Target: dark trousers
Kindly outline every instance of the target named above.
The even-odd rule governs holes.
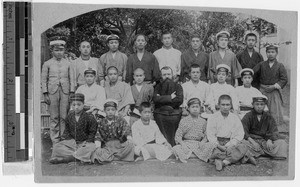
[[[161,132],[167,140],[172,146],[175,146],[175,139],[174,141],[176,131],[177,131],[178,126],[181,119],[181,112],[180,114],[172,115],[167,115],[158,113],[154,113],[154,118]]]

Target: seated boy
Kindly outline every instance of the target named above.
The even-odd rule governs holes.
[[[207,103],[208,96],[210,92],[210,87],[207,83],[200,80],[201,74],[201,69],[199,65],[197,64],[192,64],[189,71],[190,81],[186,82],[183,84],[182,85],[184,97],[183,106],[183,115],[188,115],[187,108],[187,102],[192,98],[197,98],[201,101],[200,106],[201,107],[203,107],[203,103]]]
[[[103,108],[104,102],[106,99],[105,91],[104,88],[96,84],[95,79],[96,81],[96,71],[93,69],[90,68],[86,70],[85,69],[84,74],[85,84],[80,86],[76,91],[76,93],[80,93],[84,95],[85,97],[84,109],[87,113],[91,113],[94,115],[100,113],[98,114],[103,114]]]
[[[129,125],[124,118],[120,116],[116,116],[117,108],[117,101],[108,98],[104,105],[104,110],[106,114],[106,117],[98,121],[98,129],[99,133],[96,138],[96,142],[97,147],[93,154],[91,159],[93,163],[97,161],[100,163],[105,162],[110,162],[114,160],[130,161],[134,161],[134,145],[132,141],[131,133],[131,129]]]
[[[75,160],[75,158],[83,162],[91,162],[91,156],[92,152],[96,149],[94,142],[95,136],[97,129],[97,123],[93,115],[87,113],[83,110],[84,106],[84,94],[77,93],[70,97],[71,104],[74,110],[70,111],[65,121],[65,125],[66,124],[64,133],[61,138],[62,140],[53,146],[52,156],[49,162],[53,164],[64,163],[71,162]]]
[[[226,83],[226,80],[230,72],[230,69],[228,65],[224,64],[220,64],[216,67],[217,73],[217,82],[210,85],[210,92],[208,101],[210,110],[211,110],[214,112],[219,109],[219,106],[218,101],[220,96],[225,94],[230,96],[232,100],[232,106],[235,112],[236,110],[236,113],[239,109],[238,106],[238,102],[234,87],[229,84]]]
[[[288,144],[282,138],[279,134],[275,120],[269,112],[265,112],[264,110],[267,101],[267,97],[263,95],[259,95],[261,96],[253,97],[253,110],[245,115],[242,121],[244,127],[245,135],[245,140],[243,141],[246,145],[250,147],[250,150],[255,157],[263,155],[267,155],[275,159],[287,159],[287,154]]]
[[[141,115],[141,118],[135,122],[132,126],[132,137],[135,144],[135,153],[138,157],[137,160],[141,159],[146,160],[151,158],[155,158],[159,160],[163,161],[167,159],[172,155],[171,146],[164,137],[160,131],[155,121],[151,120],[152,112],[152,108],[150,102],[144,102],[140,104],[139,111]]]
[[[253,109],[252,103],[252,99],[254,96],[261,95],[261,92],[257,89],[253,87],[252,86],[251,84],[253,80],[254,71],[253,70],[249,68],[244,68],[246,69],[241,70],[240,74],[243,85],[241,86],[236,87],[235,89],[239,103],[240,107],[240,114],[239,112],[240,119],[242,119],[244,115]]]
[[[154,91],[152,84],[148,84],[144,82],[145,77],[144,72],[144,70],[140,68],[137,68],[134,72],[134,80],[135,84],[131,86],[132,95],[134,100],[135,104],[131,105],[131,110],[134,112],[131,112],[130,122],[130,126],[131,125],[136,121],[138,120],[140,115],[139,114],[138,112],[136,113],[135,111],[138,111],[140,105],[143,102],[148,102],[152,104],[152,99]]]
[[[117,101],[117,112],[120,117],[124,117],[128,116],[128,112],[130,108],[130,105],[134,104],[134,100],[132,94],[130,86],[126,83],[119,80],[118,79],[118,70],[116,67],[112,66],[107,69],[108,82],[105,82],[105,86],[106,98],[109,99],[113,99]]]
[[[243,126],[238,116],[230,112],[231,107],[232,103],[231,97],[228,95],[221,95],[219,99],[219,103],[220,111],[218,111],[208,118],[207,127],[207,138],[210,143],[214,143],[217,148],[214,149],[210,160],[215,161],[216,169],[221,171],[224,166],[236,163],[241,160],[243,163],[248,161],[253,164],[257,164],[255,160],[252,156],[246,145],[241,143],[244,137],[244,131]]]

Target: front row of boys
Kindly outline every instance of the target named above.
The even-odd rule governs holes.
[[[218,100],[219,110],[210,117],[207,122],[200,117],[201,101],[197,98],[190,99],[187,103],[189,115],[181,120],[180,124],[175,136],[176,145],[172,148],[160,131],[155,121],[151,119],[152,111],[152,105],[148,102],[142,102],[139,108],[141,118],[134,123],[132,127],[120,116],[115,115],[117,110],[117,102],[111,99],[106,101],[104,105],[104,109],[106,117],[97,122],[92,114],[86,113],[84,109],[84,94],[77,93],[70,98],[73,109],[68,115],[66,119],[66,128],[62,137],[62,141],[54,145],[50,163],[54,164],[74,161],[76,159],[82,162],[95,163],[99,163],[110,162],[114,160],[133,161],[137,156],[136,160],[146,160],[150,158],[156,158],[160,160],[167,160],[173,153],[181,162],[186,162],[190,157],[195,156],[201,160],[215,164],[217,170],[221,170],[224,166],[239,162],[256,164],[255,156],[267,155],[277,159],[286,159],[288,146],[286,142],[280,138],[274,119],[270,114],[264,111],[267,100],[265,96],[261,95],[252,98],[253,110],[245,115],[241,122],[238,116],[230,112],[232,105],[232,98],[228,95],[221,95]]]

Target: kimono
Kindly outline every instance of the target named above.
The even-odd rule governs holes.
[[[196,98],[200,99],[200,100],[202,104],[207,103],[208,103],[209,96],[210,92],[210,84],[209,86],[206,82],[200,81],[199,80],[198,84],[194,84],[191,80],[187,82],[186,81],[183,85],[182,83],[183,92],[184,96],[183,107],[187,107],[187,102],[192,98]]]
[[[118,81],[114,86],[112,86],[108,83],[110,82],[106,82],[105,87],[106,98],[109,99],[114,99],[118,101],[118,106],[117,111],[119,112],[123,110],[127,105],[130,105],[135,104],[132,94],[130,86],[126,83]]]
[[[252,111],[246,114],[242,120],[243,125],[245,133],[245,140],[242,142],[244,143],[249,147],[252,153],[255,157],[258,157],[262,155],[268,155],[272,157],[276,157],[287,158],[288,146],[288,144],[283,140],[279,134],[276,123],[273,117],[267,112],[263,112],[263,113],[259,122],[256,112],[253,109]],[[259,150],[255,150],[253,146],[248,140],[249,136],[250,137],[261,146]],[[275,146],[271,149],[269,150],[266,145],[267,140],[272,140]]]
[[[126,71],[126,66],[128,57],[123,53],[119,51],[115,52],[115,54],[114,58],[111,51],[106,52],[108,53],[103,54],[100,58],[100,68],[99,77],[100,81],[105,79],[105,77],[107,74],[107,69],[112,66],[114,66],[118,69],[119,77],[121,77],[123,81],[124,79],[125,81]]]
[[[245,68],[249,68],[253,69],[259,62],[265,61],[264,60],[262,56],[262,55],[254,50],[250,58],[247,48],[241,52],[236,55],[238,56],[236,56],[243,70]],[[259,89],[259,80],[255,79],[257,80],[253,80],[252,85],[254,87],[258,89]],[[243,85],[243,84],[240,78],[239,81],[239,85]]]
[[[65,119],[67,116],[69,105],[69,96],[70,92],[75,92],[74,69],[72,65],[69,61],[65,59],[61,59],[60,61],[53,57],[44,63],[42,67],[41,78],[42,88],[42,92],[48,94],[50,101],[49,109],[50,117],[50,137],[53,144],[59,142],[60,137],[63,133],[65,128]]]
[[[145,51],[141,60],[139,60],[136,53],[129,56],[127,63],[126,80],[126,82],[131,84],[132,86],[134,81],[133,77],[134,71],[138,68],[140,68],[144,70],[145,77],[144,81],[152,83],[157,81],[160,79],[161,75],[158,63],[155,56],[149,52],[147,51]]]
[[[276,60],[271,68],[269,65],[269,61],[265,61],[258,64],[254,67],[254,77],[255,77],[259,78],[260,82],[260,91],[265,95],[268,97],[268,107],[271,114],[274,118],[278,126],[278,130],[281,132],[288,132],[288,131],[287,127],[284,127],[283,116],[283,101],[281,91],[277,89],[272,90],[274,91],[268,92],[267,93],[266,88],[270,85],[274,85],[276,83],[283,89],[287,83],[288,82],[287,73],[286,69],[285,69],[284,65]]]
[[[230,112],[227,117],[223,116],[220,111],[218,111],[208,118],[207,125],[207,138],[209,142],[218,145],[224,146],[227,148],[224,152],[216,148],[214,149],[210,160],[218,159],[225,160],[233,164],[238,162],[242,160],[243,163],[247,161],[249,157],[252,157],[251,153],[246,145],[242,143],[244,136],[244,130],[241,121],[238,116]]]
[[[143,83],[140,91],[139,92],[136,85],[132,85],[131,88],[132,93],[135,104],[135,107],[139,107],[142,102],[148,102],[152,103],[152,99],[154,91],[154,90],[153,86],[149,84]]]
[[[126,137],[131,136],[131,131],[130,127],[124,118],[117,116],[112,120],[114,121],[109,121],[105,118],[101,119],[98,123],[98,133],[96,137],[96,140],[101,142],[101,147],[97,147],[93,154],[91,158],[93,162],[97,161],[101,163],[102,162],[110,162],[114,160],[130,161],[134,161],[134,145],[130,139],[129,141]]]
[[[163,161],[167,159],[172,155],[172,151],[167,146],[162,144],[167,143],[167,141],[162,134],[159,129],[155,121],[151,119],[148,125],[144,125],[140,118],[139,120],[135,122],[132,126],[132,135],[133,141],[135,145],[135,154],[139,156],[141,151],[144,160],[146,160],[150,158],[155,158],[161,161]]]
[[[85,84],[86,82],[84,76],[84,71],[90,68],[91,68],[96,71],[96,77],[95,81],[98,85],[99,84],[100,66],[99,59],[97,58],[90,57],[90,59],[88,60],[82,60],[82,58],[80,57],[78,58],[72,62],[74,67],[74,71],[76,88],[77,88],[80,86]]]
[[[63,140],[54,145],[51,158],[59,157],[60,158],[68,158],[73,157],[83,162],[91,162],[91,156],[94,151],[96,147],[94,143],[95,137],[97,130],[97,123],[92,114],[88,114],[83,110],[77,122],[75,118],[75,112],[71,110],[65,121],[66,123],[66,127],[64,133],[61,138]]]
[[[217,82],[216,73],[217,73],[216,66],[220,64],[224,64],[228,65],[231,69],[231,72],[226,80],[227,84],[235,85],[235,79],[239,78],[240,77],[239,73],[242,69],[240,64],[235,55],[232,51],[228,50],[226,50],[225,55],[222,60],[222,58],[218,50],[210,53],[209,56],[209,62],[207,75],[209,80],[213,83]]]
[[[175,136],[175,141],[177,145],[173,147],[174,150],[176,155],[181,159],[179,160],[184,160],[189,159],[192,155],[192,154],[196,155],[196,157],[203,161],[207,162],[208,160],[211,156],[213,151],[216,146],[214,143],[212,143],[202,140],[206,138],[205,132],[206,134],[206,122],[207,121],[202,118],[198,117],[198,118],[199,119],[195,120],[189,115],[181,120]],[[187,147],[182,146],[181,142],[183,142],[186,146]]]
[[[149,84],[143,83],[140,91],[138,90],[137,85],[132,85],[131,88],[132,94],[135,104],[131,106],[131,110],[134,111],[134,109],[138,109],[138,108],[142,102],[148,102],[152,104],[153,104],[153,101],[152,101],[154,90],[153,86]],[[129,121],[130,125],[131,125],[140,118],[140,116],[132,112]]]
[[[239,86],[235,88],[235,90],[239,104],[240,108],[240,113],[239,115],[241,120],[245,114],[252,110],[253,106],[252,105],[253,97],[256,97],[262,94],[259,90],[253,87],[247,88],[243,86]]]
[[[164,80],[159,83],[155,88],[153,96],[153,99],[155,106],[154,114],[154,118],[160,129],[160,130],[169,143],[173,146],[175,145],[174,137],[180,121],[182,115],[182,111],[180,107],[180,106],[183,102],[183,90],[181,86],[173,81],[174,80]],[[176,97],[172,99],[171,95],[174,91],[176,95]]]
[[[105,89],[95,83],[90,86],[90,87],[86,84],[79,87],[76,91],[76,93],[81,93],[85,96],[85,100],[84,105],[90,108],[99,109],[97,110],[103,111],[104,109],[103,110],[104,103],[106,99]]]
[[[234,87],[226,83],[222,84],[220,84],[217,82],[210,85],[210,93],[208,98],[208,102],[211,109],[215,109],[215,108],[218,104],[218,100],[220,96],[226,94],[230,96],[232,100],[232,106],[234,110],[238,110],[239,105],[238,100]]]
[[[162,48],[157,50],[153,53],[157,60],[159,65],[159,69],[161,69],[166,66],[169,66],[173,71],[173,75],[177,75],[180,76],[181,70],[181,53],[179,50],[175,49],[172,46],[169,50],[163,47]]]
[[[189,71],[190,73],[190,66],[193,64],[197,64],[200,66],[201,72],[200,80],[206,82],[207,82],[207,75],[209,59],[209,55],[207,53],[200,51],[199,52],[196,56],[193,50],[191,48],[181,55],[181,80],[182,82],[186,82],[186,80],[190,80]]]

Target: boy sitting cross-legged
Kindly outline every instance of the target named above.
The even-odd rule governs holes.
[[[151,120],[152,110],[151,104],[148,102],[144,102],[140,104],[139,110],[141,115],[141,118],[135,122],[132,126],[132,137],[135,144],[135,154],[140,157],[137,158],[136,161],[141,159],[146,160],[151,158],[155,158],[162,161],[168,159],[172,155],[171,146],[164,137],[160,131],[155,121]]]
[[[61,138],[63,140],[54,145],[51,158],[49,162],[53,164],[64,163],[71,162],[75,160],[75,158],[83,162],[91,162],[91,156],[92,152],[96,149],[94,142],[95,136],[97,129],[97,123],[93,115],[87,113],[83,110],[84,106],[84,94],[76,93],[70,98],[73,109],[68,115],[65,121],[66,125],[64,133]]]

